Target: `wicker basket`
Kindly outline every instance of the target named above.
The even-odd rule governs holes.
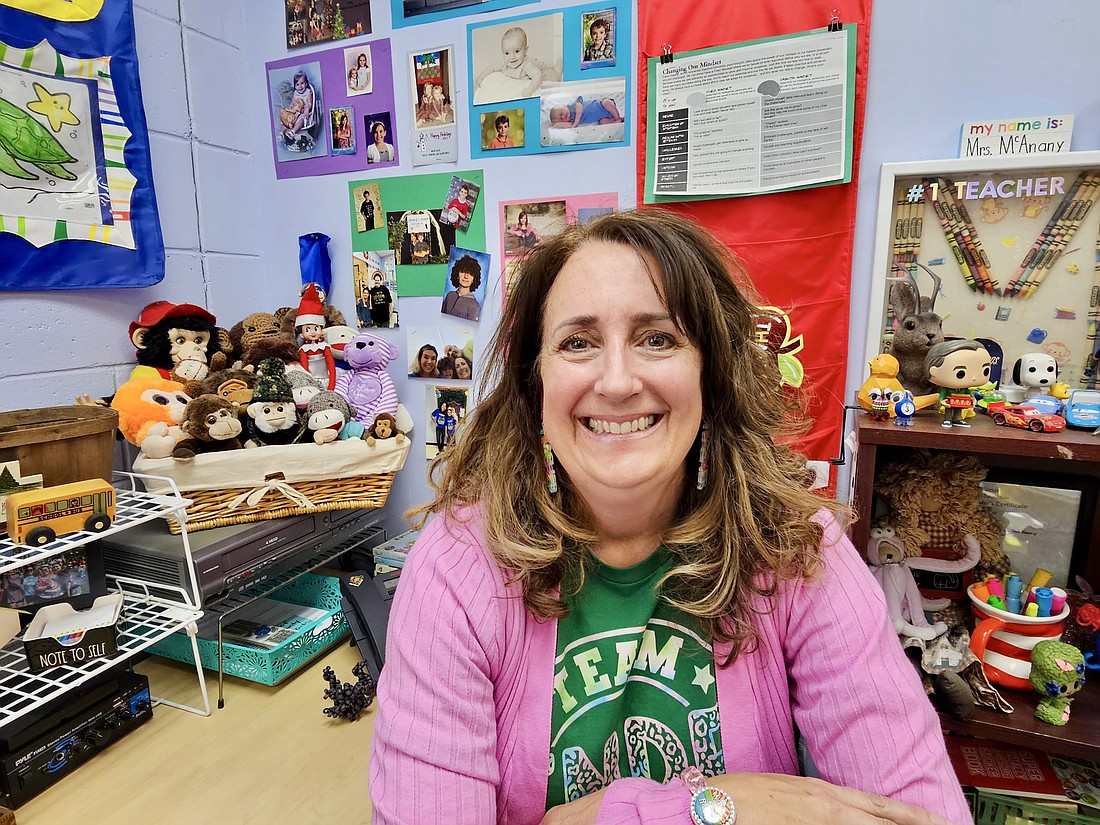
[[[280,447],[267,447],[219,453],[201,454],[189,462],[139,457],[134,464],[134,471],[150,478],[145,483],[150,493],[171,493],[173,483],[191,503],[186,510],[187,530],[192,531],[328,510],[382,507],[385,503],[395,474],[404,464],[411,444],[407,437],[399,444],[393,439],[378,441],[371,447],[359,439],[320,445],[309,444]],[[169,519],[169,531],[178,534],[182,527],[176,519]]]

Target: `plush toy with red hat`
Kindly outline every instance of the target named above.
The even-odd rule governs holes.
[[[225,356],[222,352],[221,338],[214,316],[202,307],[192,304],[177,304],[167,301],[158,301],[147,305],[129,328],[130,339],[137,349],[138,366],[130,378],[157,377],[180,381],[201,380],[212,370],[219,370],[225,368]]]
[[[322,302],[315,285],[311,283],[306,286],[301,299],[295,321],[295,330],[302,342],[299,348],[299,359],[302,366],[312,375],[325,384],[330,391],[334,389],[336,382],[336,371],[334,355],[330,344],[326,341],[324,331],[326,324]]]

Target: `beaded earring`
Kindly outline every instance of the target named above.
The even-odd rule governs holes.
[[[552,495],[556,493],[558,488],[557,483],[553,452],[550,444],[544,433],[541,429],[540,434],[545,465],[546,480],[548,492]]]
[[[696,488],[700,491],[704,490],[707,486],[709,473],[710,427],[709,421],[704,418],[701,423],[699,455],[699,462]]]

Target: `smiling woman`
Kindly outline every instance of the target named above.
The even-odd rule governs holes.
[[[755,305],[736,284],[747,280],[727,250],[697,226],[659,209],[605,216],[540,243],[521,263],[522,270],[482,369],[483,397],[457,442],[432,463],[436,497],[419,515],[434,515],[409,557],[393,607],[387,664],[382,674],[370,773],[376,823],[435,821],[445,799],[448,822],[595,823],[734,823],[734,805],[754,823],[855,822],[866,816],[900,825],[970,821],[968,810],[946,755],[937,718],[899,645],[879,590],[833,515],[809,487],[803,458],[780,443],[799,431],[796,410],[783,394],[775,359],[752,343]],[[803,731],[823,781],[798,777],[794,725]]]

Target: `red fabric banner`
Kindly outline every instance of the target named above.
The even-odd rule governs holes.
[[[666,43],[675,53],[824,28],[835,10],[843,25],[858,24],[852,183],[769,195],[661,204],[708,227],[739,256],[765,303],[788,312],[791,329],[787,338],[803,337],[803,346],[795,355],[806,373],[803,385],[814,427],[799,447],[811,459],[823,460],[838,454],[843,415],[852,249],[865,100],[872,0],[785,3],[774,0],[763,3],[706,2],[686,4],[681,0],[639,0],[638,203],[644,200],[647,91],[647,58],[661,54]]]

